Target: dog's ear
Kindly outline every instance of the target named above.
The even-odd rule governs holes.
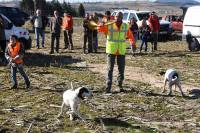
[[[80,99],[84,99],[83,94],[84,93],[89,93],[88,89],[85,87],[81,87],[79,91],[78,96]]]
[[[163,75],[167,72],[163,71],[162,71],[158,74]]]

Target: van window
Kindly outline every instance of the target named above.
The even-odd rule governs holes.
[[[128,14],[129,13],[123,13],[123,20],[127,20]]]
[[[137,19],[134,13],[130,13],[129,18],[129,20],[134,17],[136,19],[137,21]]]
[[[149,13],[136,13],[138,17],[138,19],[141,21],[145,16],[148,20],[149,16]]]

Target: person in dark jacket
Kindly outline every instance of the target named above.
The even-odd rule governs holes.
[[[41,36],[42,40],[42,46],[44,49],[45,35],[45,28],[48,23],[48,18],[46,16],[42,16],[41,11],[42,10],[37,9],[36,14],[35,16],[31,18],[31,22],[33,25],[35,30],[35,34],[36,46],[38,48],[40,48],[39,43],[39,36]]]
[[[137,42],[138,38],[138,34],[139,32],[138,31],[139,29],[135,18],[133,18],[135,17],[131,18],[130,23],[130,30],[131,30],[135,40],[135,44]]]
[[[147,48],[148,46],[147,42],[149,37],[150,37],[150,28],[147,24],[146,22],[146,18],[143,19],[142,27],[140,28],[141,34],[141,39],[142,41],[140,47],[140,53],[142,51],[143,43],[145,46],[145,52],[147,52]]]
[[[88,28],[89,22],[89,13],[86,13],[85,17],[83,21],[84,35],[84,40],[83,49],[83,53],[86,53],[86,49],[87,45],[86,44],[88,43],[89,39],[89,26]]]
[[[54,11],[54,16],[51,20],[50,24],[51,38],[51,49],[50,54],[53,54],[54,52],[54,42],[56,39],[56,52],[59,53],[59,42],[61,29],[62,23],[62,19],[63,18],[59,17],[58,11]]]

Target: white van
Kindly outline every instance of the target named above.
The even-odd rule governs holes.
[[[23,43],[25,47],[25,49],[29,49],[31,48],[31,44],[32,42],[31,38],[29,34],[29,31],[21,27],[16,27],[7,17],[2,14],[0,14],[3,19],[5,27],[4,26],[5,30],[5,35],[7,42],[12,34],[13,34],[17,36],[18,37],[19,41]]]
[[[200,50],[200,6],[191,6],[193,7],[189,7],[185,15],[183,23],[183,31],[182,35],[183,41],[185,38],[188,44],[188,47],[190,51],[196,51]]]

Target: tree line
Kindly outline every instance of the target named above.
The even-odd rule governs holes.
[[[51,16],[53,15],[53,11],[57,10],[59,13],[63,14],[65,12],[70,13],[72,16],[77,17],[84,17],[85,15],[85,10],[83,4],[81,3],[78,8],[76,8],[72,7],[70,3],[65,3],[67,2],[61,3],[57,0],[53,0],[50,2],[45,1],[47,0],[22,0],[20,4],[20,6],[21,10],[22,10],[30,15],[33,15],[35,13],[36,9],[41,9],[44,15]]]

